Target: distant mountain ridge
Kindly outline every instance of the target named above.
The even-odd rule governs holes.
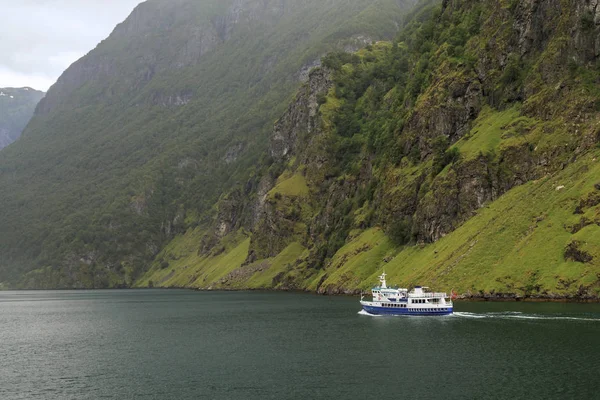
[[[0,88],[0,150],[17,140],[32,117],[36,107],[40,100],[45,96],[44,92],[38,91],[28,87],[21,88]]]

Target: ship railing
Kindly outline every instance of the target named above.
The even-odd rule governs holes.
[[[445,298],[450,297],[446,294],[448,293],[439,293],[425,292],[423,293],[418,294],[412,293],[410,293],[411,297],[428,298]]]

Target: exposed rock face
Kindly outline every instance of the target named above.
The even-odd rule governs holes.
[[[309,63],[308,63],[302,67],[298,73],[299,79],[302,82],[307,82],[309,79],[311,71],[321,66],[321,60],[320,58],[316,60]]]
[[[561,7],[561,2],[558,0],[542,1],[538,0],[527,0],[519,2],[516,8],[515,21],[514,27],[518,38],[517,45],[521,55],[525,55],[533,51],[540,51],[547,45],[547,41],[551,38],[551,33],[556,27],[552,22],[560,15]]]
[[[230,164],[236,162],[239,157],[242,153],[244,149],[244,145],[241,143],[237,143],[228,148],[223,159],[223,160],[226,164]]]
[[[270,152],[271,156],[277,160],[281,160],[297,153],[300,145],[304,148],[311,140],[318,129],[320,121],[317,117],[319,105],[319,97],[325,95],[332,85],[330,73],[324,69],[319,68],[312,71],[307,82],[300,91],[284,115],[275,125],[274,132],[271,138]]]
[[[422,160],[431,156],[433,139],[443,135],[452,143],[457,142],[470,130],[481,109],[485,96],[491,97],[497,77],[489,71],[502,71],[507,68],[509,57],[513,52],[519,54],[523,63],[532,57],[542,54],[548,61],[539,65],[543,77],[550,82],[560,79],[564,74],[563,67],[571,60],[583,64],[595,61],[598,55],[598,40],[600,33],[600,10],[596,1],[576,1],[574,7],[567,6],[564,2],[554,1],[522,0],[515,5],[513,31],[500,43],[495,36],[483,51],[473,73],[458,75],[449,70],[439,75],[425,95],[425,101],[417,105],[408,124],[409,135],[418,145]],[[402,191],[387,199],[386,203],[403,203],[402,209],[395,208],[394,216],[414,217],[413,233],[419,242],[434,242],[452,231],[463,222],[472,216],[474,211],[516,186],[538,178],[560,167],[556,162],[577,149],[568,146],[540,152],[524,145],[504,148],[498,165],[492,165],[483,158],[461,164],[442,177],[438,177],[432,182],[427,195],[415,203],[414,191]],[[566,52],[548,52],[548,45],[564,27],[565,13],[571,23],[568,29],[570,44],[565,46]],[[536,94],[536,88],[524,93],[505,93],[505,97],[514,101],[522,101]],[[543,106],[535,104],[529,106],[531,112],[545,119],[553,118]],[[455,1],[448,0],[443,3],[444,13],[451,13],[465,7]],[[510,11],[497,6],[496,12],[499,16]],[[581,105],[578,118],[587,111],[586,106]],[[494,22],[487,21],[494,27]]]
[[[276,180],[270,175],[265,175],[260,181],[256,190],[256,199],[253,205],[251,225],[252,230],[255,230],[256,227],[260,222],[264,215],[265,211],[268,206],[267,199],[268,201],[268,194],[275,185]]]
[[[415,137],[423,160],[431,154],[431,141],[440,136],[446,136],[452,144],[467,134],[471,128],[470,124],[478,115],[481,110],[483,99],[482,85],[474,74],[459,76],[453,76],[450,70],[446,74],[439,74],[439,81],[433,83],[430,90],[424,96],[425,100],[417,106],[408,124],[408,131]]]
[[[584,251],[579,248],[581,244],[575,241],[569,244],[565,250],[564,255],[565,260],[583,263],[589,263],[593,260],[593,256]]]
[[[490,168],[484,156],[474,160],[463,163],[452,169],[445,175],[439,176],[433,181],[430,191],[417,204],[414,216],[414,230],[415,238],[420,242],[435,242],[454,230],[464,221],[470,218],[474,211],[482,207],[487,203],[496,199],[500,191],[496,184],[496,178]]]
[[[239,191],[234,191],[219,203],[219,207],[218,220],[219,222],[217,230],[217,237],[221,238],[232,232],[234,230],[239,227],[243,213],[243,194]]]
[[[303,208],[310,207],[311,199],[270,193],[277,183],[277,175],[264,174],[258,182],[248,181],[244,195],[237,191],[232,193],[219,203],[219,214],[216,220],[214,237],[223,237],[241,226],[252,232],[251,244],[246,263],[251,263],[256,260],[275,256],[285,248],[298,233],[297,226]],[[299,91],[295,99],[275,125],[269,149],[270,154],[277,164],[287,162],[293,157],[297,157],[296,165],[310,165],[310,168],[320,168],[326,161],[322,156],[323,149],[318,141],[323,135],[319,113],[319,100],[325,96],[333,84],[330,72],[323,68],[316,68],[310,72],[308,80]],[[329,191],[330,202],[338,202],[346,195],[334,185]],[[218,242],[207,239],[203,246],[205,252]],[[315,224],[326,223],[322,216]],[[250,219],[246,214],[251,211]]]
[[[46,93],[29,88],[0,88],[0,149],[4,148],[18,139],[33,115],[36,106]]]
[[[286,112],[275,125],[270,147],[270,154],[278,162],[284,162],[294,156],[298,157],[297,165],[306,164],[316,165],[311,158],[319,154],[321,149],[315,149],[315,143],[322,134],[318,112],[319,108],[319,98],[324,97],[333,84],[331,79],[330,72],[322,68],[317,68],[310,73],[308,82],[306,82]],[[275,198],[269,199],[269,193],[275,186],[276,180],[266,175],[260,182],[254,207],[252,230],[253,234],[248,261],[275,256],[287,246],[297,232],[297,225],[303,208],[309,207],[310,199],[306,198],[288,197],[284,194],[277,194]]]
[[[174,107],[183,106],[187,104],[192,100],[194,95],[192,91],[188,90],[185,90],[178,93],[170,94],[154,93],[151,101],[153,104],[165,107]]]
[[[534,51],[541,51],[545,49],[556,30],[563,29],[557,20],[562,16],[568,15],[570,20],[568,28],[571,37],[572,45],[568,47],[569,55],[579,62],[584,63],[595,61],[600,54],[600,9],[598,0],[585,0],[566,3],[556,0],[524,0],[519,2],[516,8],[515,22],[514,27],[517,34],[517,46],[523,56]]]
[[[580,62],[586,63],[596,61],[600,55],[600,3],[598,0],[580,1],[574,15],[579,19],[579,27],[573,26],[574,36],[574,44],[573,50],[577,55]]]
[[[567,10],[560,1],[524,0],[516,4],[513,30],[505,43],[490,43],[489,51],[482,52],[481,57],[473,70],[457,73],[451,69],[441,69],[411,114],[403,133],[413,140],[406,142],[408,146],[418,146],[421,161],[432,157],[432,140],[442,136],[455,143],[469,133],[498,77],[487,71],[501,71],[507,67],[509,55],[515,51],[524,59],[544,52],[560,28],[556,21],[568,11],[573,25],[570,29],[572,43],[570,57],[581,63],[594,61],[597,57],[600,11],[597,2],[577,2],[576,8]],[[498,162],[492,162],[484,156],[452,166],[448,173],[437,177],[424,188],[425,176],[420,176],[394,183],[393,179],[384,182],[377,198],[382,222],[403,219],[411,221],[414,238],[420,242],[435,242],[472,217],[474,212],[514,187],[540,177],[560,167],[556,161],[574,149],[570,148],[536,151],[526,144],[504,148]],[[271,155],[276,159],[288,159],[292,155],[297,155],[300,163],[306,165],[308,177],[317,178],[309,172],[317,165],[327,165],[328,155],[311,145],[311,141],[319,137],[318,103],[317,98],[332,85],[319,69],[276,125],[271,144]],[[319,194],[321,211],[309,227],[312,243],[318,241],[317,233],[335,224],[331,217],[344,199],[351,198],[369,182],[370,174],[356,179],[345,179],[342,185],[335,181],[312,179],[313,184],[328,188]],[[464,4],[448,0],[443,3],[444,12],[450,14],[464,9]],[[506,92],[505,96],[514,101],[522,100],[523,92]],[[549,70],[546,76],[552,80],[557,72]],[[497,14],[510,12],[498,6]],[[403,190],[397,190],[397,185],[403,185]]]

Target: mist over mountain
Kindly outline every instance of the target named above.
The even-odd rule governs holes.
[[[354,293],[369,287],[384,268],[391,281],[455,289],[471,298],[564,298],[597,299],[600,294],[600,90],[600,10],[595,2],[585,1],[378,1],[157,1],[144,2],[95,49],[70,67],[49,91],[20,140],[0,153],[0,251],[0,280],[4,286],[30,288],[168,287],[305,290],[327,293]]]
[[[125,22],[117,26],[111,36],[65,71],[38,107],[21,140],[0,154],[1,214],[0,281],[18,282],[26,271],[37,270],[40,276],[55,271],[60,281],[45,280],[50,287],[102,287],[131,285],[168,241],[191,226],[212,220],[213,206],[224,192],[253,174],[251,169],[265,152],[273,121],[280,116],[294,92],[323,56],[333,50],[356,50],[374,41],[393,37],[403,22],[403,14],[412,1],[380,0],[277,1],[241,0],[166,1],[151,0],[139,5]]]

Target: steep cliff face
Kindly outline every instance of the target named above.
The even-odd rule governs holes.
[[[109,287],[130,285],[173,237],[189,229],[207,226],[218,212],[220,219],[232,220],[214,231],[214,239],[207,237],[207,249],[216,239],[219,243],[238,230],[253,224],[252,214],[262,205],[253,201],[249,207],[239,204],[238,198],[259,197],[263,185],[261,156],[266,148],[274,119],[282,114],[290,97],[306,77],[307,67],[319,64],[322,56],[335,49],[358,48],[372,41],[393,37],[402,22],[406,8],[415,1],[377,0],[282,1],[278,0],[150,0],[143,3],[106,39],[64,73],[37,108],[36,114],[20,142],[0,154],[1,215],[0,222],[0,280],[26,287]]]
[[[269,151],[272,157],[278,161],[282,161],[303,152],[307,157],[310,153],[306,151],[309,141],[320,136],[319,132],[321,128],[318,116],[319,106],[319,98],[325,96],[333,84],[329,72],[321,68],[313,70],[309,76],[308,82],[299,92],[296,98],[291,104],[285,114],[276,122],[271,140]]]
[[[0,149],[4,148],[19,138],[23,130],[33,115],[36,106],[40,100],[44,97],[45,93],[31,88],[0,88]]]
[[[470,296],[597,297],[600,292],[597,228],[598,152],[598,41],[600,22],[596,1],[458,1],[444,0],[441,5],[417,9],[395,43],[376,43],[354,54],[332,54],[324,59],[275,126],[269,150],[271,158],[234,204],[251,204],[252,216],[227,232],[243,229],[246,246],[226,275],[191,284],[198,287],[307,289],[328,293],[353,292],[368,287],[381,268],[404,283],[454,286]],[[176,264],[164,284],[179,286],[179,270]],[[138,284],[162,275],[154,269]],[[252,182],[261,182],[260,196],[256,196]],[[221,214],[208,232],[222,225]]]
[[[594,69],[595,59],[588,51],[594,47],[599,30],[594,21],[595,6],[584,2],[565,3],[528,1],[514,2],[509,8],[500,2],[495,4],[472,2],[457,3],[444,1],[441,19],[467,15],[465,23],[477,15],[481,24],[480,33],[465,44],[466,58],[457,63],[446,56],[453,56],[457,49],[447,42],[437,50],[446,54],[426,89],[421,95],[409,115],[404,134],[407,138],[407,154],[416,146],[422,161],[433,155],[437,138],[442,138],[459,150],[462,146],[486,127],[477,125],[477,120],[493,123],[493,117],[482,117],[481,110],[486,104],[501,109],[517,104],[523,104],[522,120],[515,112],[516,121],[501,127],[503,139],[522,137],[535,129],[543,130],[546,135],[520,140],[506,140],[497,148],[467,146],[472,153],[479,151],[481,155],[467,154],[468,159],[451,167],[450,173],[432,179],[430,195],[422,197],[416,208],[414,230],[418,239],[427,242],[438,240],[473,215],[473,211],[514,187],[562,168],[575,155],[591,147],[595,140],[586,138],[592,128],[590,112],[598,99],[586,90],[581,91],[582,76],[573,80],[573,71],[579,68]],[[571,130],[566,126],[572,118],[586,122],[587,128]],[[559,137],[562,143],[551,143]],[[558,109],[563,102],[568,108]],[[409,207],[410,214],[416,207]]]

